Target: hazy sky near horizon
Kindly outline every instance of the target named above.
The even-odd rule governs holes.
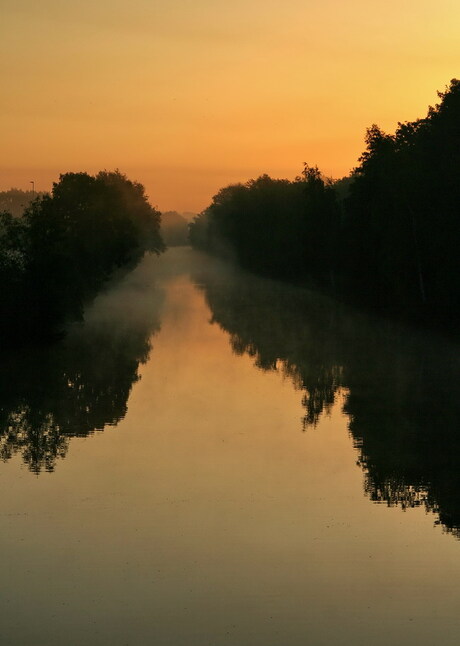
[[[118,168],[145,185],[152,202],[161,209],[202,210],[221,186],[267,173],[275,177],[295,177],[305,161],[319,166],[328,176],[341,177],[352,169],[364,147],[364,129],[374,122],[391,132],[399,122],[425,116],[428,105],[436,102],[436,93],[460,73],[460,2],[456,0],[329,0],[130,0],[81,0],[77,3],[60,0],[0,0],[0,67],[4,86],[0,106],[0,136],[3,154],[0,163],[0,191],[14,186],[27,189],[33,179],[38,190],[48,190],[61,172]]]

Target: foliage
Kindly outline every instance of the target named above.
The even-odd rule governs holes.
[[[134,267],[146,251],[160,253],[164,247],[159,231],[161,214],[149,205],[142,185],[131,181],[118,171],[112,172],[103,171],[94,176],[83,173],[70,173],[60,176],[59,182],[54,184],[52,194],[40,196],[29,205],[22,217],[16,219],[4,213],[0,221],[0,286],[4,296],[0,305],[2,338],[7,339],[15,332],[20,338],[58,333],[68,319],[81,318],[84,306],[114,273],[124,268]]]
[[[190,226],[190,239],[194,246],[216,253],[233,256],[244,268],[270,276],[294,280],[308,273],[317,278],[333,273],[335,265],[334,252],[335,237],[334,233],[339,217],[339,210],[331,183],[323,178],[317,168],[310,168],[306,163],[302,175],[293,181],[273,179],[265,175],[244,184],[232,185],[220,190],[214,197],[212,203]]]
[[[454,79],[444,93],[439,93],[440,103],[429,109],[427,117],[412,122],[400,123],[394,135],[386,134],[374,125],[367,132],[367,148],[361,157],[347,204],[348,220],[344,238],[350,247],[348,255],[343,254],[345,271],[353,283],[357,283],[367,298],[392,309],[402,307],[421,316],[435,316],[446,323],[452,312],[460,313],[460,279],[457,250],[460,242],[459,210],[460,206],[460,82]],[[365,265],[367,273],[364,277],[362,269]]]
[[[352,175],[335,183],[325,179],[316,168],[306,165],[301,176],[294,181],[272,179],[265,175],[255,180],[221,189],[210,205],[191,225],[191,242],[196,247],[235,258],[245,268],[264,275],[326,286],[348,299],[375,307],[394,315],[409,317],[427,323],[456,328],[460,314],[460,276],[458,254],[460,241],[460,81],[452,80],[448,88],[439,94],[439,103],[429,109],[426,117],[412,122],[400,123],[394,135],[387,134],[374,124],[367,130],[366,147]]]

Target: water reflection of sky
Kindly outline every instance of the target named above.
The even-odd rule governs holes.
[[[363,470],[355,463],[367,455],[365,469],[374,484],[402,473],[404,487],[420,485],[422,468],[431,468],[425,481],[431,496],[445,491],[434,478],[443,442],[449,440],[445,465],[454,464],[454,446],[446,429],[434,446],[429,427],[416,425],[415,411],[428,387],[423,374],[415,384],[410,359],[391,354],[382,334],[373,347],[358,338],[356,324],[346,318],[313,327],[312,322],[302,337],[282,326],[253,300],[254,313],[243,325],[256,350],[260,333],[277,341],[272,354],[290,365],[303,386],[330,389],[330,376],[339,381],[328,416],[320,413],[316,425],[301,432],[306,409],[301,394],[280,371],[254,369],[255,355],[233,353],[229,339],[241,337],[246,294],[240,284],[237,311],[229,288],[221,292],[225,308],[212,301],[210,275],[204,276],[199,290],[183,271],[188,263],[204,263],[191,253],[175,250],[160,260],[159,287],[136,288],[144,303],[160,288],[166,293],[148,362],[138,365],[140,379],[132,383],[126,414],[111,431],[72,439],[70,450],[54,471],[33,478],[18,455],[1,466],[0,549],[5,558],[0,594],[5,608],[1,630],[3,642],[13,645],[137,644],[274,646],[400,644],[431,646],[436,642],[452,646],[458,642],[458,542],[432,526],[435,517],[421,507],[407,510],[370,504],[363,492]],[[454,420],[454,409],[448,410],[445,395],[443,421]],[[328,341],[337,324],[348,348],[338,334],[332,347]],[[182,270],[175,275],[174,255],[182,257]],[[366,403],[376,384],[379,402]],[[422,444],[431,445],[431,453],[421,461]],[[412,446],[413,461],[408,465],[406,446]],[[305,313],[297,308],[293,315],[303,322]],[[445,374],[453,375],[454,364],[444,367]],[[373,359],[388,356],[379,368]],[[339,365],[339,375],[330,368]]]

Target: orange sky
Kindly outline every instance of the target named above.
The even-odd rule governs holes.
[[[221,186],[266,172],[276,177],[293,177],[301,171],[303,161],[317,165],[327,174],[338,177],[348,173],[362,150],[365,128],[374,122],[392,132],[398,120],[411,120],[425,114],[428,105],[436,102],[436,91],[460,74],[460,4],[459,0],[323,0],[130,0],[79,0],[78,4],[62,0],[0,0],[0,65],[3,87],[0,105],[0,190],[16,186],[27,190],[34,179],[38,190],[48,190],[60,172],[119,168],[145,185],[152,202],[161,209],[202,210]]]

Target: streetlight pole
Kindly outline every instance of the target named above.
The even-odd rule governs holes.
[[[34,181],[30,181],[30,182],[32,185],[32,195],[34,199],[35,193],[35,183]]]

